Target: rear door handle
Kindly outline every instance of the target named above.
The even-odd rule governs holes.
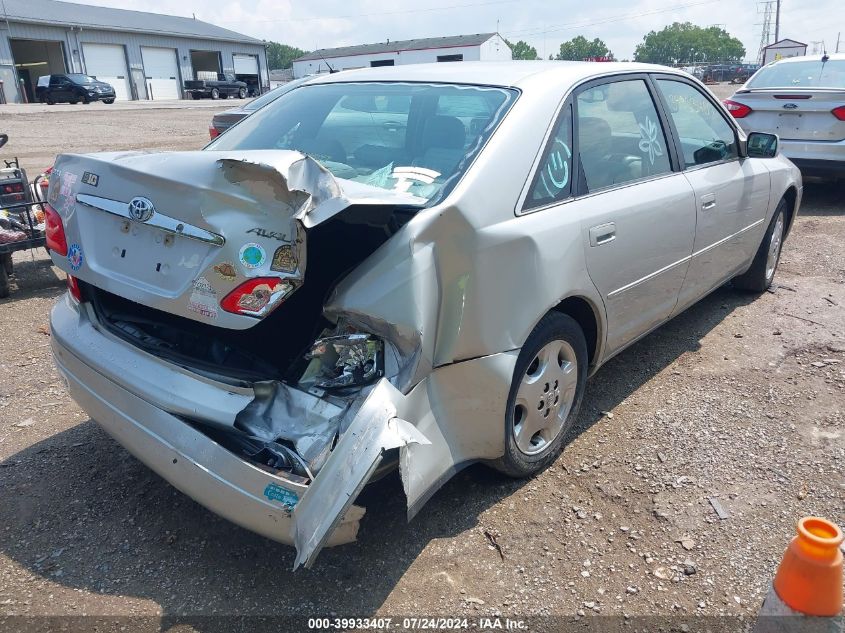
[[[590,246],[593,247],[609,243],[615,240],[616,236],[615,222],[609,222],[589,228],[589,234]]]
[[[716,207],[716,200],[714,192],[706,195],[702,196],[701,201],[701,208],[704,212],[712,209]]]

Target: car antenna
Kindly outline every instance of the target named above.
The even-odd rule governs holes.
[[[322,60],[326,65],[329,69],[330,74],[336,73],[337,71],[332,68],[328,62],[320,52],[320,56]]]

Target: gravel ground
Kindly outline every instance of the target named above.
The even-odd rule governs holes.
[[[220,520],[158,478],[114,442],[69,399],[49,356],[48,310],[63,291],[62,275],[42,253],[17,253],[14,294],[0,303],[3,338],[0,359],[0,615],[60,615],[149,616],[136,627],[159,631],[159,619],[183,614],[406,615],[558,615],[572,621],[585,614],[642,615],[755,615],[798,518],[812,513],[845,523],[845,428],[842,423],[845,398],[845,191],[832,185],[807,184],[802,211],[785,246],[775,289],[757,298],[723,287],[610,362],[589,382],[586,402],[568,447],[554,465],[534,479],[514,482],[476,465],[452,479],[408,525],[399,477],[389,477],[365,489],[361,502],[368,508],[356,543],[324,551],[313,569],[291,573],[294,551]],[[194,149],[205,143],[210,109],[63,112],[4,116],[13,144],[3,154],[18,153],[31,171],[49,165],[56,152],[143,148]],[[715,501],[729,516],[720,520],[711,501]]]

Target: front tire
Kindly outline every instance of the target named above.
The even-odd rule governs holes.
[[[511,477],[520,478],[537,474],[551,464],[562,450],[564,439],[577,417],[585,389],[588,366],[587,346],[583,332],[577,322],[567,315],[553,312],[543,317],[527,340],[517,359],[505,414],[505,451],[503,456],[489,464],[495,469]]]
[[[218,89],[217,88],[213,88],[210,93],[211,99],[216,100],[220,98],[220,93]]]
[[[9,274],[7,273],[7,269],[5,265],[0,266],[0,298],[5,298],[9,296],[10,292],[10,285]]]
[[[243,88],[241,88],[238,92],[238,96],[240,99],[244,99],[246,96],[246,90]]]
[[[751,292],[761,293],[769,288],[773,280],[780,258],[786,226],[787,203],[785,199],[781,199],[776,209],[773,217],[755,256],[751,266],[747,272],[734,278],[733,283],[735,288]]]
[[[114,97],[109,99],[105,99],[104,98],[103,103],[108,104],[113,104],[115,101]]]

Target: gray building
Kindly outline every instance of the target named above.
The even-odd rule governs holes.
[[[184,98],[183,81],[207,77],[220,72],[231,73],[249,84],[252,92],[257,93],[270,88],[265,46],[262,41],[200,20],[136,11],[91,6],[53,0],[0,0],[0,79],[7,103],[33,101],[38,76],[62,73],[85,73],[114,85],[118,100]]]

